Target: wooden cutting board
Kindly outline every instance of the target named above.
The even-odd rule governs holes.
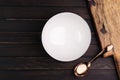
[[[111,52],[104,54],[104,57],[109,57],[107,56],[113,55],[116,66],[118,73],[120,79],[120,0],[88,0],[90,5],[91,12],[96,26],[96,30],[97,30],[101,45],[102,48],[104,48],[108,45],[111,44],[115,47],[114,48]]]

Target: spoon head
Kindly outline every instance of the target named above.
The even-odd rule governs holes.
[[[88,66],[86,63],[81,63],[77,65],[74,70],[74,74],[78,77],[82,77],[85,76],[86,72],[87,72],[89,67]]]

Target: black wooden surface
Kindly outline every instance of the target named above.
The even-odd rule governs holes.
[[[112,57],[104,59],[102,58],[97,59],[93,64],[88,73],[85,77],[81,78],[78,78],[74,76],[73,71],[74,66],[79,62],[88,61],[95,55],[100,51],[99,42],[97,39],[97,36],[95,32],[94,25],[88,6],[87,1],[85,0],[0,0],[0,80],[118,80],[116,71]],[[49,18],[56,14],[60,12],[65,12],[63,11],[72,12],[78,14],[86,20],[89,25],[92,32],[92,39],[91,44],[88,50],[85,54],[84,56],[77,60],[71,62],[65,63],[57,61],[53,59],[49,56],[47,54],[44,50],[41,43],[41,32],[44,25]]]

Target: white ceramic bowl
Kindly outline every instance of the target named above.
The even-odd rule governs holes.
[[[81,57],[87,50],[90,44],[91,38],[91,33],[88,25],[79,15],[69,12],[64,12],[57,14],[48,20],[43,29],[42,34],[42,43],[44,48],[49,55],[53,58],[57,60],[65,62],[70,61],[71,61],[75,60]]]

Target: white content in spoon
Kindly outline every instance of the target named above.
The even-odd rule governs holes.
[[[82,74],[87,71],[87,65],[85,64],[80,64],[77,68],[77,72],[78,74]]]
[[[113,49],[113,45],[111,45],[107,47],[107,51],[109,51]]]

